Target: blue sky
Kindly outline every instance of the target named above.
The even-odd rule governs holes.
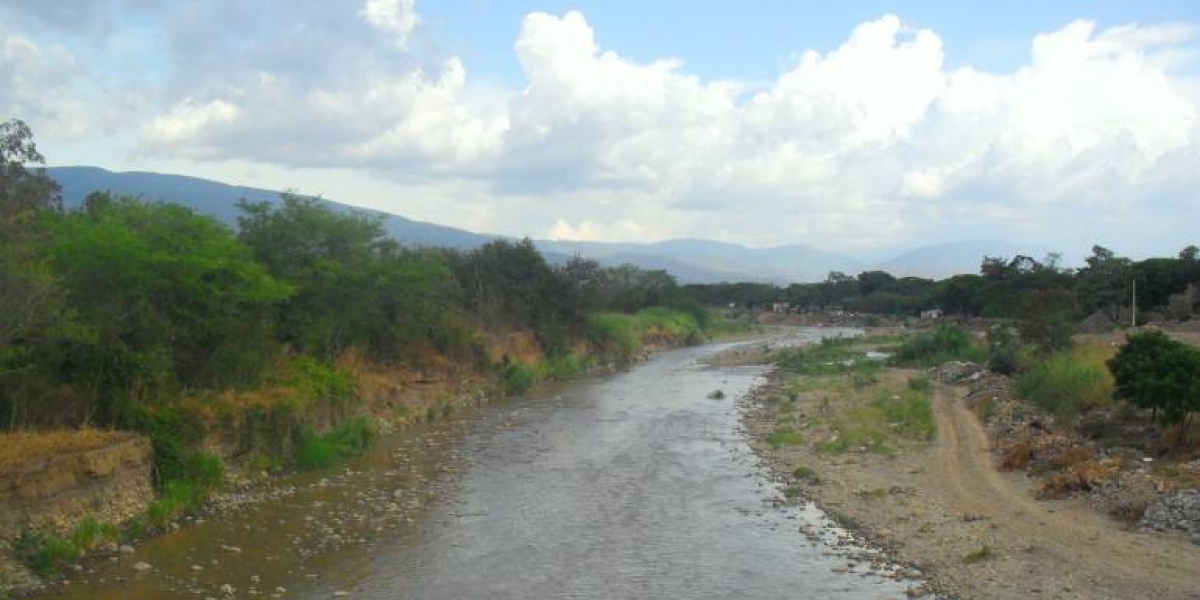
[[[945,42],[949,66],[972,65],[991,70],[1012,70],[1028,59],[1030,38],[1037,33],[1055,30],[1077,18],[1094,20],[1103,28],[1132,23],[1183,21],[1200,22],[1200,3],[1193,0],[1006,2],[935,1],[907,2],[862,0],[831,2],[772,0],[737,2],[706,0],[660,0],[648,3],[634,0],[525,2],[492,0],[441,0],[420,6],[439,43],[452,47],[477,71],[510,83],[520,83],[522,76],[511,48],[524,15],[536,10],[558,14],[579,9],[600,33],[600,43],[636,60],[649,61],[666,56],[684,59],[690,71],[710,78],[770,80],[796,60],[797,53],[806,49],[828,50],[837,46],[855,25],[893,12],[915,26],[936,30]]]
[[[0,0],[0,115],[29,121],[49,162],[185,174],[272,189],[290,189],[467,229],[543,238],[630,241],[701,237],[759,246],[802,242],[851,253],[874,254],[936,242],[987,238],[1081,254],[1097,242],[1133,255],[1172,253],[1200,239],[1200,4],[1194,1],[989,3],[953,2],[532,2],[469,0],[59,0],[55,2]]]

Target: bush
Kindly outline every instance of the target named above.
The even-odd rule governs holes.
[[[768,436],[767,441],[772,447],[777,449],[786,445],[793,446],[801,445],[804,440],[801,434],[787,427],[780,427],[775,430]]]
[[[984,353],[972,344],[971,335],[959,325],[944,325],[931,332],[921,333],[907,339],[898,347],[892,361],[898,365],[911,366],[932,366],[955,360],[964,360],[978,362],[984,357]]]
[[[24,529],[12,543],[12,550],[16,558],[36,574],[43,576],[52,576],[60,572],[69,564],[78,559],[80,552],[70,540],[54,534],[31,529]]]
[[[1016,331],[1010,326],[997,324],[990,327],[987,332],[988,354],[987,368],[992,372],[1011,376],[1017,369],[1020,344]]]
[[[1200,410],[1200,351],[1168,337],[1160,331],[1151,331],[1128,336],[1126,345],[1106,364],[1115,380],[1116,396],[1129,400],[1141,408],[1149,408],[1167,424],[1180,424],[1181,432],[1186,432],[1191,413]]]
[[[1053,415],[1059,424],[1068,425],[1086,410],[1109,404],[1113,393],[1113,379],[1105,367],[1108,351],[1103,348],[1090,348],[1057,353],[1031,368],[1017,379],[1017,390],[1021,396]]]
[[[502,376],[502,383],[504,391],[507,395],[517,395],[524,394],[532,388],[535,382],[535,377],[533,371],[524,365],[514,363],[508,365],[505,369]]]
[[[298,449],[296,458],[297,464],[301,469],[309,470],[327,467],[340,460],[360,454],[372,444],[378,435],[374,426],[366,417],[346,420],[325,434],[317,434],[311,431],[305,434]]]
[[[167,483],[162,489],[160,496],[148,506],[146,516],[148,523],[153,527],[160,529],[166,528],[169,524],[185,514],[191,513],[199,509],[208,498],[210,490],[204,488],[195,482],[176,480]]]

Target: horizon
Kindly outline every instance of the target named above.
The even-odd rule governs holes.
[[[876,3],[837,8],[772,4],[721,11],[708,4],[682,14],[678,3],[641,8],[629,3],[530,4],[377,0],[340,4],[218,4],[206,15],[199,5],[113,0],[72,7],[0,4],[0,111],[29,123],[49,164],[176,174],[271,190],[286,189],[460,229],[536,239],[637,243],[697,238],[762,248],[801,244],[853,256],[872,256],[949,242],[991,240],[1082,255],[1095,243],[1129,256],[1171,255],[1196,240],[1200,194],[1200,8],[1186,3],[1066,3],[983,15],[940,2],[904,6]],[[706,44],[695,39],[724,30],[744,43]]]

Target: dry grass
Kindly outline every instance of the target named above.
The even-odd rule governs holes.
[[[125,432],[91,429],[79,430],[54,430],[6,432],[0,433],[0,472],[6,472],[22,465],[51,456],[94,450],[126,439],[133,434]]]

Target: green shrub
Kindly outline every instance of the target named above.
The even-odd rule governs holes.
[[[1103,348],[1075,350],[1053,354],[1021,375],[1017,381],[1017,390],[1022,397],[1052,414],[1060,424],[1069,424],[1085,411],[1110,404],[1113,391],[1113,379],[1105,365],[1108,350]]]
[[[346,420],[325,434],[309,432],[304,435],[297,451],[296,462],[301,469],[310,470],[328,467],[338,461],[361,453],[373,443],[377,435],[374,425],[366,417]]]
[[[821,483],[821,479],[817,472],[811,468],[806,466],[798,466],[793,473],[793,477],[797,480],[812,485],[818,485]]]
[[[211,491],[194,482],[181,480],[169,481],[162,489],[160,496],[148,506],[146,516],[148,524],[159,529],[165,528],[172,522],[184,515],[198,510],[208,498]]]
[[[920,375],[915,377],[910,377],[907,382],[907,388],[910,390],[927,394],[932,392],[933,387],[931,381],[927,375]]]
[[[905,340],[897,349],[892,359],[895,364],[909,366],[932,366],[955,360],[963,360],[979,362],[985,358],[985,352],[972,344],[972,338],[966,330],[957,325],[944,325],[931,332],[920,333]]]
[[[26,528],[22,530],[12,544],[12,549],[14,556],[36,574],[43,576],[52,576],[60,572],[69,564],[78,559],[80,552],[70,540],[54,534]]]
[[[803,445],[804,439],[802,435],[788,427],[779,427],[770,434],[767,439],[768,443],[774,448],[778,449],[786,445],[791,446]]]
[[[117,540],[119,533],[116,527],[108,523],[101,523],[89,515],[79,522],[74,528],[71,535],[71,543],[78,550],[84,552],[92,550],[102,542]]]
[[[505,369],[502,376],[502,384],[504,391],[507,395],[519,395],[525,393],[531,389],[535,383],[535,376],[533,370],[521,364],[514,363],[508,365]]]

